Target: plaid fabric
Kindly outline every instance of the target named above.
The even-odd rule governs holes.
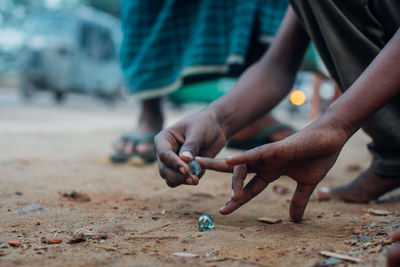
[[[180,87],[184,78],[195,76],[207,77],[207,75],[222,76],[226,75],[233,66],[245,66],[248,54],[254,42],[267,43],[276,32],[288,5],[287,0],[155,0],[148,1],[131,0],[122,0],[121,16],[123,33],[123,39],[120,57],[122,70],[126,79],[127,88],[129,93],[134,93],[143,98],[162,96]]]

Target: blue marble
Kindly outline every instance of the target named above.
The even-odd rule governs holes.
[[[190,171],[189,173],[192,175],[196,175],[197,176],[201,173],[202,169],[202,168],[199,162],[194,160],[190,161],[188,165],[189,165]]]
[[[201,231],[208,231],[214,228],[215,223],[213,217],[207,214],[202,214],[198,219],[198,225]]]

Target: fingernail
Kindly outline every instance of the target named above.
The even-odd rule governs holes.
[[[220,208],[219,211],[223,210],[226,206],[224,206]]]
[[[234,194],[234,193],[233,189],[231,193],[231,198],[233,198]]]
[[[180,167],[179,169],[180,173],[185,174],[185,168],[184,167]]]
[[[193,159],[193,157],[192,153],[188,151],[185,151],[181,153],[181,156],[183,156],[190,159]]]

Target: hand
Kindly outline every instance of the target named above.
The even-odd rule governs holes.
[[[195,156],[199,155],[207,157],[213,157],[222,149],[225,144],[226,138],[222,128],[219,123],[214,113],[208,110],[204,110],[191,116],[164,130],[155,137],[155,145],[157,153],[159,172],[162,177],[170,187],[175,187],[181,184],[197,185],[204,171],[198,177],[194,175],[189,175],[189,167],[187,162],[193,160]]]
[[[261,146],[238,155],[222,160],[216,160],[208,158],[195,158],[199,161],[203,168],[226,172],[233,172],[232,185],[232,195],[231,199],[225,206],[220,209],[220,214],[230,214],[264,190],[270,183],[283,175],[287,175],[297,182],[297,186],[291,202],[290,213],[292,220],[300,222],[308,201],[313,191],[317,185],[323,178],[335,162],[342,147],[350,136],[345,130],[322,123],[314,123],[303,130],[281,141]],[[246,177],[248,173],[256,173],[247,185],[243,188]]]

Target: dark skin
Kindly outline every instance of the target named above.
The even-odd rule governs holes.
[[[230,214],[264,190],[268,184],[286,174],[298,183],[290,205],[290,217],[297,222],[301,220],[310,196],[317,185],[325,176],[336,160],[344,144],[362,125],[363,121],[400,93],[400,68],[396,68],[400,59],[400,31],[396,33],[391,40],[352,86],[333,103],[325,114],[306,128],[295,134],[278,142],[261,146],[230,158],[219,160],[212,159],[222,148],[226,140],[241,128],[268,112],[283,99],[290,90],[296,73],[309,41],[308,36],[299,22],[293,10],[289,8],[274,42],[262,59],[246,71],[239,80],[235,88],[202,111],[189,117],[161,132],[155,139],[160,173],[170,187],[182,184],[196,185],[199,181],[199,177],[190,175],[187,163],[196,156],[203,168],[233,173],[232,184],[233,191],[231,199],[220,211],[221,214]],[[248,173],[256,173],[245,187],[244,182]],[[400,253],[398,249],[394,253]]]

